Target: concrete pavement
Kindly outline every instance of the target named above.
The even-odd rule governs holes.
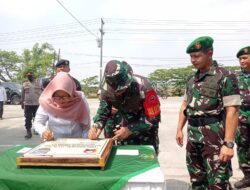
[[[168,190],[185,190],[189,189],[189,175],[188,175],[185,163],[185,148],[181,148],[176,145],[175,139],[176,129],[178,118],[179,109],[183,98],[175,97],[170,97],[166,99],[161,99],[162,121],[160,124],[159,137],[160,135],[160,147],[159,160],[161,168],[167,182],[167,186]],[[4,111],[3,120],[0,120],[0,152],[1,152],[13,146],[20,144],[30,144],[37,145],[41,143],[39,136],[34,136],[29,140],[25,140],[24,137],[25,132],[24,123],[23,111],[19,105],[4,105]],[[243,177],[241,172],[238,168],[237,159],[236,155],[232,160],[234,176],[230,180],[232,184]],[[98,107],[98,99],[88,99],[91,111],[91,116],[94,116]],[[250,188],[245,188],[249,190]]]

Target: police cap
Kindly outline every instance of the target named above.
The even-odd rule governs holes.
[[[63,59],[59,60],[56,64],[55,67],[60,67],[58,66],[64,65],[69,66],[69,60]]]

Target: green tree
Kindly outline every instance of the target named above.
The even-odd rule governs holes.
[[[51,75],[53,72],[53,64],[54,60],[58,57],[55,53],[55,51],[51,44],[45,43],[39,45],[39,43],[36,43],[31,50],[25,49],[23,50],[22,57],[22,63],[23,61],[22,68],[22,72],[19,73],[18,78],[22,81],[24,76],[25,76],[26,72],[32,70],[37,78],[41,78],[47,75]]]
[[[94,76],[86,78],[81,81],[83,92],[84,92],[86,96],[91,97],[96,97],[96,96],[99,86],[98,76]]]
[[[183,95],[185,87],[185,85],[188,79],[196,70],[193,66],[189,66],[185,68],[169,69],[159,69],[150,74],[149,77],[154,83],[156,83],[155,87],[158,92],[158,94],[162,94],[162,90],[166,95],[173,96],[179,96]],[[240,70],[240,66],[223,66],[228,70],[234,72]]]
[[[193,74],[194,72],[194,68],[191,66],[189,66],[184,68],[168,69],[160,69],[155,71],[149,75],[150,80],[155,81],[153,82],[157,83],[157,88],[162,88],[165,94],[167,94],[171,96],[179,96],[183,94],[186,82],[189,76]]]
[[[233,72],[238,71],[240,71],[240,66],[225,66],[226,69]]]
[[[21,57],[17,55],[17,53],[13,51],[10,51],[0,50],[0,81],[5,81],[3,82],[12,81],[17,81],[17,75],[21,70]]]

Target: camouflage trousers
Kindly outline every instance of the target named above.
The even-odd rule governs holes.
[[[236,141],[235,139],[237,146],[237,153],[239,165],[240,168],[245,175],[248,174],[249,176],[250,172],[250,124],[244,124],[240,122],[236,132]]]
[[[227,162],[221,162],[219,159],[220,146],[219,148],[218,145],[207,145],[200,143],[188,141],[186,149],[187,151],[186,158],[186,162],[188,170],[191,180],[193,190],[232,190],[231,186],[229,182],[229,179],[232,174],[231,161]]]

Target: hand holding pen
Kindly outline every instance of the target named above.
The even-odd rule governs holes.
[[[49,130],[51,129],[46,129],[42,134],[42,139],[43,137],[44,141],[49,141],[54,140],[54,136],[53,131]]]

